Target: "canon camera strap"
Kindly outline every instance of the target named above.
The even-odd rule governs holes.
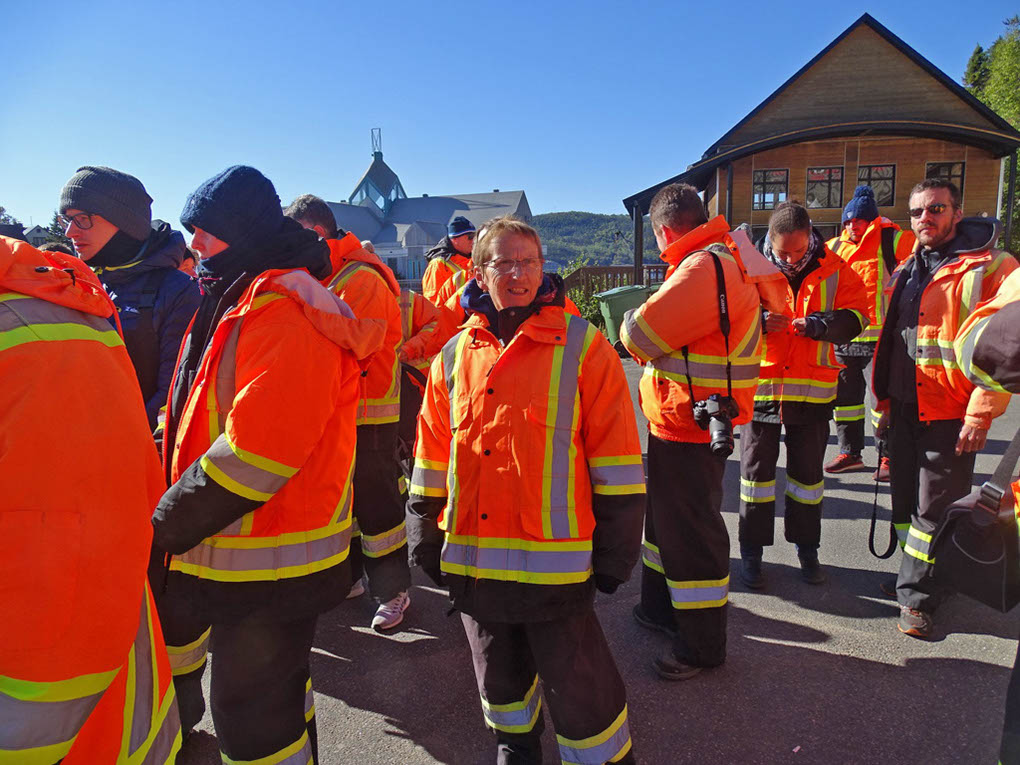
[[[728,303],[723,270],[719,256],[710,250],[702,250],[712,257],[714,266],[716,280],[720,330],[724,338],[726,353],[726,368],[727,396],[732,397],[731,363],[728,339],[731,327],[728,309]],[[684,345],[681,350],[685,363],[685,374],[687,379],[692,410],[694,410],[695,398],[689,365],[688,346]]]

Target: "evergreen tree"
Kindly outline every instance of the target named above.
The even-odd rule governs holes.
[[[7,212],[7,210],[0,204],[0,225],[23,225],[22,222]]]
[[[53,217],[50,223],[47,227],[47,242],[58,242],[69,246],[73,246],[71,241],[65,234],[65,229],[61,221],[58,213],[54,211]]]
[[[963,78],[963,85],[974,95],[980,98],[988,79],[988,54],[979,43],[969,58]]]

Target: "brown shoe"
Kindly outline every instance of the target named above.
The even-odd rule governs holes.
[[[672,681],[680,681],[687,680],[695,676],[701,672],[702,667],[690,665],[677,659],[673,656],[671,650],[663,656],[653,660],[653,667],[658,675],[664,679]]]
[[[898,626],[899,631],[909,636],[926,640],[930,638],[933,630],[932,620],[929,614],[921,611],[902,606]]]
[[[890,458],[882,456],[880,460],[878,468],[873,475],[873,479],[878,482],[887,483],[890,481]]]
[[[897,595],[897,587],[896,589],[897,580],[895,577],[886,579],[879,583],[879,590],[887,597],[895,599]]]

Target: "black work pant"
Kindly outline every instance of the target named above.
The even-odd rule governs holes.
[[[370,591],[373,598],[380,602],[388,601],[409,588],[410,580],[404,519],[404,503],[400,491],[401,470],[397,455],[399,423],[378,425],[361,425],[357,427],[356,460],[353,481],[353,513],[360,535],[360,545],[352,545],[352,577],[355,582],[360,578],[363,569],[367,576]]]
[[[707,444],[670,442],[648,434],[648,474],[642,574],[641,605],[647,617],[656,622],[676,628],[673,651],[677,659],[693,666],[711,667],[723,664],[726,654],[726,612],[729,584],[729,536],[721,515],[722,487],[725,459],[712,454]]]
[[[1011,674],[1006,697],[1005,714],[999,758],[1001,765],[1020,765],[1020,643],[1018,649]]]
[[[738,536],[742,550],[753,549],[759,557],[761,548],[773,544],[776,497],[776,470],[779,453],[781,431],[785,428],[787,457],[784,530],[786,540],[797,545],[802,552],[817,549],[820,543],[822,502],[824,490],[823,462],[829,429],[828,420],[820,419],[797,424],[766,423],[753,421],[741,426],[740,444],[741,452],[741,497]]]
[[[543,691],[558,738],[562,761],[598,765],[606,762],[633,763],[624,684],[592,607],[562,619],[530,623],[479,622],[465,613],[461,616],[470,647],[485,720],[497,737],[497,764],[502,765],[537,765],[543,761],[540,740],[545,725],[541,708]],[[542,692],[537,686],[541,678]]]
[[[287,752],[317,761],[317,740],[309,662],[317,616],[290,622],[268,623],[208,624],[199,620],[185,604],[177,603],[166,597],[161,618],[184,730],[188,730],[199,722],[205,710],[201,681],[205,666],[205,650],[210,647],[215,655],[212,672],[210,701],[216,734],[221,752],[233,760],[255,760]]]
[[[903,404],[893,399],[890,410],[889,443],[891,493],[893,522],[905,549],[897,581],[897,597],[900,605],[931,613],[938,604],[940,589],[934,579],[934,553],[930,545],[930,539],[949,505],[970,493],[976,454],[971,452],[956,456],[955,449],[962,423],[959,419],[919,422],[916,404]]]
[[[865,433],[865,422],[873,408],[873,401],[866,395],[870,391],[873,356],[849,356],[837,355],[837,360],[846,366],[839,372],[834,410],[834,415],[840,451],[846,454],[861,455],[864,449]],[[882,444],[876,439],[876,448],[882,450]],[[872,415],[873,425],[877,418],[877,411]]]

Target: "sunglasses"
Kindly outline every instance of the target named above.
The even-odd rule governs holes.
[[[920,218],[924,213],[926,211],[933,215],[940,215],[948,209],[949,205],[942,203],[934,203],[924,207],[916,208],[912,208],[908,210],[910,218]]]

